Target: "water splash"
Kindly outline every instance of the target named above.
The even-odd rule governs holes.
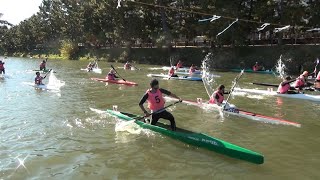
[[[283,61],[282,60],[282,55],[280,55],[280,57],[277,62],[276,67],[275,65],[276,72],[281,79],[284,79],[287,75],[285,71],[286,71],[286,67]],[[291,59],[287,60],[290,61],[290,60]]]
[[[210,64],[213,59],[213,57],[212,53],[208,53],[205,58],[202,62],[202,70],[203,68],[202,78],[204,85],[204,86],[209,97],[213,94],[214,90],[215,91],[213,87],[217,86],[214,78],[215,76],[210,73],[210,69],[212,68]]]
[[[65,85],[65,82],[63,81],[61,81],[58,79],[57,78],[51,70],[49,77],[49,83],[48,81],[47,87],[53,90],[60,90],[61,87]]]
[[[117,132],[129,132],[131,134],[141,134],[142,130],[143,129],[138,126],[140,125],[138,125],[133,121],[124,121],[120,120],[116,123],[115,130]]]

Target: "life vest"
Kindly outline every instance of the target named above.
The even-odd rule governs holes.
[[[193,74],[196,70],[194,67],[190,67],[189,72],[189,74]]]
[[[320,81],[320,70],[317,75],[316,80]]]
[[[45,68],[46,65],[47,64],[42,62],[40,65],[40,68]]]
[[[108,73],[107,78],[109,80],[117,80],[115,78],[115,74],[111,73]]]
[[[301,87],[305,85],[304,77],[305,76],[301,75],[299,77],[295,82],[295,83],[294,87],[298,88],[296,87]]]
[[[148,94],[148,100],[147,98],[148,103],[148,107],[152,112],[153,110],[153,112],[161,109],[164,108],[165,101],[164,100],[163,95],[162,97],[162,93],[158,88],[156,92],[157,93],[152,93],[150,88],[146,93]]]
[[[175,72],[174,68],[170,68],[168,75],[170,76],[174,75],[174,71]]]
[[[3,70],[4,68],[4,63],[0,63],[0,70]]]
[[[279,84],[277,92],[281,94],[285,94],[290,88],[290,84],[285,84],[283,87],[280,82],[280,86]]]
[[[130,69],[131,67],[131,65],[127,63],[124,65],[124,69]]]
[[[39,85],[42,84],[42,79],[44,79],[40,76],[38,77],[37,75],[35,78],[35,84]]]
[[[219,90],[216,90],[212,95],[210,98],[209,103],[212,104],[216,104],[215,100],[215,96],[218,95],[219,99],[218,97],[218,102],[221,103],[223,102],[224,98],[223,94],[221,94],[220,95]]]
[[[176,67],[177,69],[182,67],[182,63],[177,63]]]

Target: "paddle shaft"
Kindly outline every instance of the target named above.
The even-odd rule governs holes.
[[[180,101],[177,101],[169,105],[164,107],[164,108],[158,110],[150,114],[151,115],[156,114],[160,112],[161,112],[169,107],[170,107],[178,103],[181,103],[182,101],[183,100],[178,100]],[[142,117],[141,117],[137,119],[134,120],[140,120],[148,116],[144,116]]]
[[[237,84],[239,79],[240,79],[244,72],[244,68],[243,71],[242,69],[240,73],[235,79],[235,81],[233,85],[230,90],[230,92],[225,102],[225,106],[224,104],[223,109],[224,111],[225,107],[226,106],[231,95],[234,90],[234,89]]]
[[[114,65],[111,65],[112,69],[118,74],[120,78],[122,78],[122,80],[127,81],[123,78],[122,77],[122,76],[117,72],[113,66]]]
[[[53,70],[51,69],[50,69],[43,78],[44,80],[48,74]]]
[[[265,83],[251,83],[255,85],[269,86],[274,87],[278,87],[278,85]]]

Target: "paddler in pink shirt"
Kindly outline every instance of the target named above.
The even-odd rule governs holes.
[[[109,73],[107,75],[106,79],[115,81],[117,79],[115,78],[119,78],[116,76],[116,72],[112,69],[110,69]]]
[[[279,84],[278,88],[277,93],[282,94],[296,94],[297,92],[289,90],[291,89],[290,83],[294,82],[295,80],[296,79],[292,79],[290,76],[286,76],[288,77],[285,77],[281,83]]]
[[[189,74],[191,77],[196,70],[196,68],[193,63],[190,67],[189,72]]]
[[[307,80],[306,80],[308,76],[308,71],[304,71],[296,80],[294,86],[297,90],[302,90],[302,88],[307,86]]]
[[[229,94],[229,92],[225,92],[225,86],[223,85],[219,85],[217,89],[211,96],[209,102],[211,104],[216,104],[220,106],[221,106],[222,102],[223,104],[224,98],[224,94]]]
[[[165,119],[170,121],[172,131],[176,131],[176,127],[175,120],[172,114],[164,109],[164,106],[165,102],[163,96],[163,94],[182,100],[179,97],[167,90],[160,88],[159,89],[159,84],[158,80],[154,79],[150,82],[150,89],[148,89],[141,99],[139,103],[139,106],[144,113],[146,117],[150,116],[152,112],[152,119],[151,123],[152,125],[156,125],[157,121],[161,118]],[[143,105],[147,100],[148,104],[148,108],[152,111],[150,113],[145,109]]]
[[[171,77],[179,77],[175,74],[175,70],[173,65],[169,70],[168,72],[168,76]]]
[[[177,71],[178,69],[183,67],[183,65],[181,64],[183,64],[181,60],[179,60],[176,66]]]
[[[318,90],[320,90],[320,71],[319,71],[316,77],[314,84],[314,88]]]

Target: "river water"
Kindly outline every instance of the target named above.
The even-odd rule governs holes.
[[[5,59],[7,76],[6,80],[0,80],[0,94],[2,100],[0,106],[0,129],[1,133],[0,142],[0,179],[247,179],[320,179],[320,130],[320,103],[309,101],[270,97],[256,96],[247,97],[241,96],[235,96],[229,101],[243,109],[262,114],[281,118],[301,123],[301,127],[271,124],[254,121],[234,116],[221,117],[218,112],[210,111],[182,104],[178,104],[170,109],[175,117],[177,126],[210,135],[263,154],[265,158],[265,164],[258,165],[231,158],[206,150],[197,148],[147,130],[140,130],[130,133],[121,127],[121,122],[115,118],[91,111],[90,108],[104,110],[117,105],[119,110],[141,114],[138,105],[139,100],[149,86],[150,78],[145,74],[162,72],[147,70],[151,65],[137,65],[142,71],[125,71],[121,69],[116,69],[126,80],[138,82],[139,86],[131,87],[111,84],[107,86],[103,83],[92,81],[91,77],[104,77],[110,68],[111,63],[99,62],[99,66],[103,69],[103,74],[88,73],[79,69],[86,66],[88,62],[82,61],[67,61],[49,60],[46,66],[56,71],[55,76],[66,83],[59,92],[37,90],[23,83],[34,81],[34,72],[26,71],[36,69],[41,60],[37,59],[15,58]],[[171,91],[184,99],[194,100],[198,98],[209,99],[202,82],[194,82],[169,80],[160,80],[160,86]],[[240,87],[255,87],[249,82],[261,82],[276,83],[277,79],[272,75],[246,74],[239,80]],[[229,87],[237,73],[217,73],[223,77],[216,79],[217,83],[222,83]],[[112,64],[116,67],[122,64]]]

